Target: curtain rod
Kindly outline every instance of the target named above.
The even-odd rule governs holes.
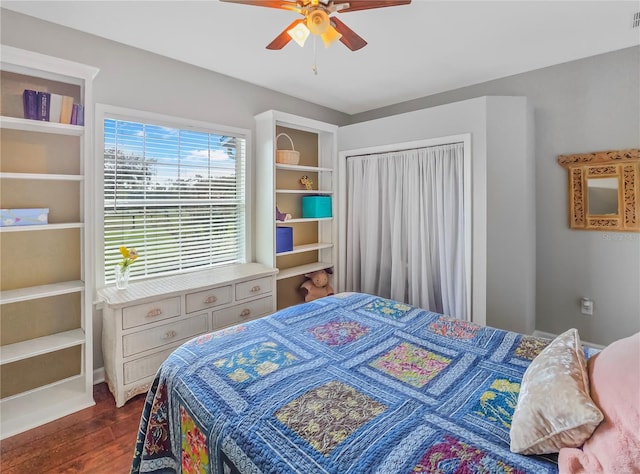
[[[388,151],[382,152],[374,152],[362,154],[353,155],[349,155],[346,157],[347,159],[355,157],[360,157],[385,154],[402,152],[416,150],[423,150],[445,146],[459,144],[464,144],[464,141],[457,141],[455,142],[436,145],[420,147],[414,147]]]

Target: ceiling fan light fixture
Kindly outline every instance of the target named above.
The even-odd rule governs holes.
[[[343,37],[333,26],[329,25],[328,29],[321,35],[325,48],[331,47],[329,46],[338,40]]]
[[[306,18],[307,27],[311,33],[317,35],[321,35],[325,33],[327,29],[331,27],[329,17],[325,11],[321,9],[316,9],[308,14]]]
[[[287,31],[288,35],[301,47],[303,47],[306,41],[310,34],[310,31],[304,23],[300,21],[296,26],[292,28]]]

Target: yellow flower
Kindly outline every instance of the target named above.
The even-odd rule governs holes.
[[[139,256],[139,255],[135,248],[130,248],[130,249],[125,246],[120,246],[119,251],[123,258],[119,265],[124,269],[130,266]]]

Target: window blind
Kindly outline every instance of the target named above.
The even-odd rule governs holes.
[[[219,134],[213,130],[198,131],[110,118],[104,121],[104,242],[105,282],[114,282],[113,267],[121,260],[120,245],[136,249],[140,256],[131,269],[131,278],[167,274],[199,269],[216,265],[245,262],[245,161],[246,141],[244,137]]]

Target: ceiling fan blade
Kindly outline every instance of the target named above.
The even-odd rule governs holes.
[[[347,7],[336,9],[341,13],[362,10],[395,6],[411,4],[411,0],[334,0],[333,4],[337,5],[347,3]]]
[[[265,7],[283,9],[287,9],[298,8],[297,2],[294,0],[218,0],[223,2]]]
[[[342,36],[340,39],[341,42],[351,50],[355,51],[360,49],[367,45],[367,42],[361,37],[340,20],[334,17],[331,17],[331,22],[335,28]]]
[[[293,39],[288,33],[289,30],[293,28],[298,24],[305,21],[302,19],[298,19],[293,22],[287,27],[270,43],[266,47],[266,49],[277,50],[281,49],[289,43]]]

